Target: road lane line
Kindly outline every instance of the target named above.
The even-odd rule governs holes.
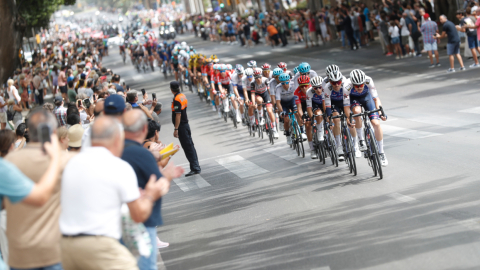
[[[238,58],[226,57],[221,59],[223,60],[221,61],[226,62],[232,62],[236,60]]]
[[[135,75],[131,77],[133,78],[132,79],[136,81],[139,80],[143,80],[144,78],[144,76],[142,75]]]
[[[430,132],[413,130],[412,129],[404,128],[382,124],[382,129],[384,134],[386,135],[411,139],[418,139],[436,136],[442,135],[442,134]]]
[[[468,109],[458,111],[458,112],[465,113],[469,113],[480,114],[480,107],[476,107]]]
[[[173,180],[178,187],[184,192],[190,191],[211,186],[207,181],[205,181],[201,175],[197,174],[198,175],[194,175],[187,178],[184,176],[181,177]]]
[[[258,56],[263,55],[267,55],[271,54],[271,52],[265,51],[258,51],[260,52],[256,52],[255,55],[260,55]]]
[[[391,193],[393,194],[389,194],[388,196],[399,201],[407,203],[413,203],[417,201],[415,198],[398,193]]]
[[[308,163],[314,162],[319,160],[315,159],[311,159],[309,156],[309,147],[307,142],[306,141],[304,142],[305,158],[301,157],[298,156],[296,150],[290,149],[292,148],[282,146],[280,147],[276,147],[265,149],[263,150],[265,151],[272,154],[277,156],[287,161],[294,163],[298,165],[302,165]]]
[[[328,266],[322,266],[324,267],[313,268],[310,270],[330,270],[330,267]]]
[[[254,56],[255,55],[247,54],[243,54],[241,55],[237,55],[237,58],[242,59],[249,58],[253,58]]]
[[[236,156],[232,156],[214,160],[218,163],[234,174],[241,178],[246,178],[262,174],[270,172],[268,170],[264,169],[250,161],[246,160],[242,157],[238,155],[234,155]]]

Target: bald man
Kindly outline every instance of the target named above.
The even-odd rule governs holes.
[[[157,200],[168,192],[171,182],[165,178],[158,179],[155,175],[149,176],[147,182],[144,186],[144,192],[140,195],[135,172],[128,163],[120,159],[124,146],[124,134],[122,126],[119,121],[112,117],[104,116],[99,116],[91,127],[91,137],[92,147],[87,148],[70,160],[66,167],[62,178],[61,197],[62,208],[59,222],[62,235],[61,246],[62,266],[66,269],[138,269],[137,261],[129,251],[118,241],[121,237],[121,228],[120,224],[122,204],[127,203],[132,219],[136,222],[144,222],[148,219]]]
[[[121,158],[129,164],[135,172],[137,178],[138,186],[143,189],[149,180],[150,176],[154,175],[160,181],[168,181],[168,184],[174,178],[180,177],[183,173],[183,168],[173,166],[173,165],[165,167],[162,174],[155,158],[151,152],[142,146],[148,132],[148,124],[147,117],[142,110],[131,110],[123,113],[123,125],[125,133],[125,146]],[[154,202],[153,210],[151,214],[144,224],[149,235],[154,251],[157,250],[157,238],[156,227],[163,225],[161,214],[161,198]],[[138,264],[140,270],[147,269],[156,269],[157,259],[157,253],[153,251],[149,257],[139,257]]]

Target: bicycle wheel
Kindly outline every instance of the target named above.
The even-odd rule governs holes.
[[[297,137],[299,149],[299,156],[301,155],[304,159],[305,157],[305,152],[304,148],[303,141],[301,134],[300,129],[298,125],[299,124],[295,124],[297,125],[296,129],[297,135],[296,135]]]
[[[368,129],[364,129],[364,132],[366,140],[365,141],[367,149],[364,153],[364,156],[365,154],[369,164],[369,165],[372,169],[375,177],[377,176],[377,164],[373,155],[372,145],[371,144],[370,138],[372,137],[367,130]]]
[[[167,73],[165,64],[163,64],[163,69],[162,67],[164,78],[167,79]]]
[[[183,87],[183,81],[182,74],[180,74],[179,77],[180,83],[179,81],[180,87],[181,92],[183,92],[184,88]]]
[[[330,130],[326,130],[325,133],[327,135],[326,138],[324,145],[325,146],[327,151],[328,151],[332,161],[332,165],[336,165],[334,166],[338,167],[338,155],[336,151],[336,148],[332,133],[331,134]]]
[[[352,143],[352,138],[350,133],[348,129],[345,129],[344,131],[345,133],[344,138],[346,141],[346,146],[348,149],[348,158],[350,169],[350,173],[354,172],[353,173],[355,177],[357,174],[357,172],[355,160],[355,154],[354,149]]]
[[[376,140],[374,136],[370,136],[369,141],[370,139],[370,145],[371,143],[372,147],[373,156],[375,160],[379,179],[383,179],[383,173],[381,163],[379,156],[378,148]],[[373,134],[373,131],[372,133],[370,129],[371,134]]]
[[[232,121],[235,129],[236,127],[237,129],[237,121],[236,110],[233,110],[231,111],[233,120]]]
[[[270,118],[267,115],[266,119],[265,124],[266,131],[268,135],[270,143],[273,145],[274,144],[273,139],[273,132],[271,126]]]

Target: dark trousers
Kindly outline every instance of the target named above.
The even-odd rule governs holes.
[[[351,46],[352,51],[355,48],[353,47],[358,48],[358,44],[354,37],[354,32],[352,31],[353,32],[348,31],[345,31],[347,37]]]
[[[188,123],[180,123],[178,130],[178,135],[180,142],[181,146],[184,150],[186,156],[190,164],[190,170],[193,171],[201,171],[199,164],[197,155],[191,135],[191,131]]]

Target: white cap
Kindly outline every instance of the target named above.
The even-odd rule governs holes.
[[[471,14],[475,14],[478,8],[479,7],[475,6],[471,8]]]

